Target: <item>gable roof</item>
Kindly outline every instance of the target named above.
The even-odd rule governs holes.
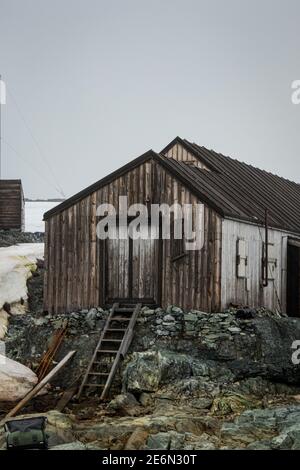
[[[12,190],[17,191],[17,193],[21,194],[22,198],[24,198],[23,190],[22,181],[21,179],[0,179],[0,188],[3,192],[7,190]]]
[[[295,233],[300,233],[300,185],[265,171],[197,145],[177,136],[160,154],[150,150],[93,184],[61,203],[44,214],[44,221],[72,206],[94,192],[147,161],[152,159],[156,161],[162,166],[201,200],[223,217],[231,218],[253,223],[264,224],[265,211],[267,207],[269,214],[269,226]],[[177,143],[182,145],[209,169],[202,169],[190,164],[170,158],[163,155]]]
[[[48,219],[52,216],[72,206],[99,189],[113,181],[115,179],[120,177],[129,171],[137,167],[146,161],[152,158],[155,153],[151,149],[145,153],[128,163],[113,172],[89,186],[81,191],[72,196],[53,208],[48,211],[44,214],[44,220]]]
[[[178,162],[167,157],[162,154],[158,154],[152,150],[150,150],[123,166],[106,176],[100,180],[84,189],[78,193],[59,204],[45,213],[44,214],[44,220],[47,220],[53,216],[67,209],[85,198],[94,192],[100,189],[106,185],[149,160],[153,159],[163,167],[179,181],[184,185],[197,197],[203,202],[207,204],[219,214],[224,217],[224,212],[223,208],[227,209],[227,207],[223,200],[222,206],[219,199],[213,200],[202,187],[195,178],[191,177],[191,174],[188,172],[189,168],[181,167]]]
[[[225,217],[229,217],[264,224],[265,209],[268,209],[270,226],[291,232],[300,233],[300,185],[296,183],[250,165],[215,152],[206,148],[177,137],[161,152],[165,153],[176,143],[180,144],[206,166],[210,170],[204,170],[189,164],[171,159],[174,166],[187,172],[199,187],[206,192],[208,198],[219,206]]]

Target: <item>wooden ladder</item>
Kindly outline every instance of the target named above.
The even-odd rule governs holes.
[[[125,357],[133,337],[135,324],[142,305],[139,303],[134,305],[122,306],[118,303],[114,303],[107,319],[92,357],[85,374],[77,395],[78,400],[86,389],[90,389],[101,392],[100,399],[106,398],[113,381],[115,375],[118,369],[120,361]]]

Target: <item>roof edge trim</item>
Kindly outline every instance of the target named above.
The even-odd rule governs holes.
[[[145,153],[126,164],[111,173],[84,189],[72,196],[53,208],[46,212],[44,214],[43,220],[45,221],[54,215],[67,209],[99,189],[110,182],[128,172],[154,156],[155,152],[151,149]]]

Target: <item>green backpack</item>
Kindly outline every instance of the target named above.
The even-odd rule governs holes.
[[[28,449],[47,449],[47,436],[45,432],[45,429],[47,421],[47,417],[37,417],[33,418],[30,418],[15,420],[8,421],[4,424],[6,435],[7,450]]]

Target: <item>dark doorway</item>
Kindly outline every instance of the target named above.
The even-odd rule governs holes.
[[[288,244],[287,251],[287,315],[294,317],[300,317],[300,247],[296,246],[292,244]]]

